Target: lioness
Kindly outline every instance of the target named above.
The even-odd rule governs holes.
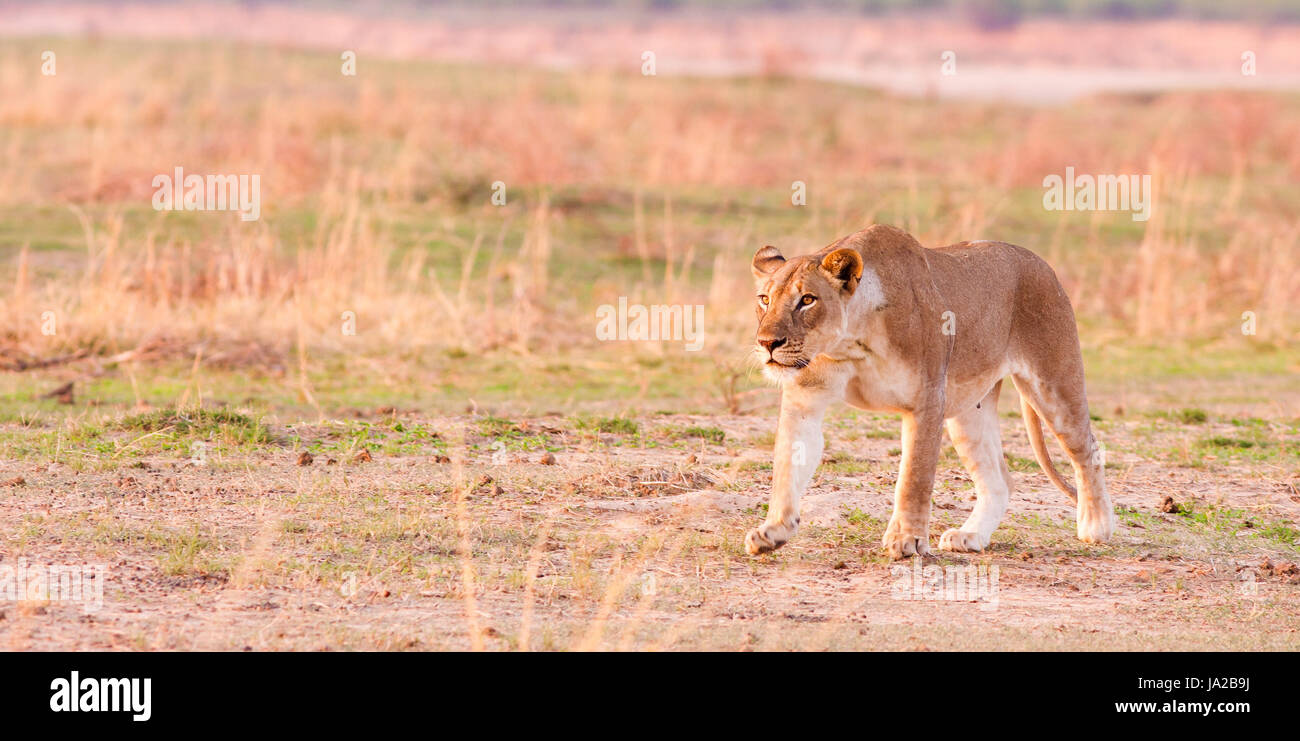
[[[1007,508],[1012,483],[1000,443],[997,403],[1003,377],[1010,374],[1020,395],[1022,412],[1035,456],[1051,481],[1077,503],[1077,538],[1089,543],[1108,540],[1115,524],[1098,447],[1091,430],[1080,348],[1072,308],[1052,269],[1031,251],[1001,242],[975,241],[928,250],[899,228],[876,225],[835,242],[816,253],[786,260],[774,246],[758,250],[751,265],[757,282],[757,344],[767,373],[782,389],[770,505],[764,524],[746,534],[746,548],[751,555],[771,551],[793,538],[800,523],[799,501],[823,455],[822,418],[829,404],[840,399],[857,408],[902,414],[902,456],[892,516],[882,542],[893,559],[928,553],[931,494],[944,426],[975,484],[978,500],[964,525],[941,534],[939,548],[966,552],[984,550]],[[1039,419],[1045,419],[1074,465],[1078,492],[1060,478],[1046,451]]]

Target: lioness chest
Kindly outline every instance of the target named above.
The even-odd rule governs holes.
[[[844,401],[852,407],[870,411],[901,412],[910,410],[925,385],[929,382],[915,361],[904,352],[877,346],[851,361],[851,374],[845,383]],[[951,417],[978,403],[993,385],[1008,373],[1008,360],[1003,354],[987,354],[978,358],[982,362],[948,366],[944,378],[944,417]]]
[[[901,411],[907,408],[916,396],[919,386],[924,382],[914,365],[897,355],[872,353],[865,358],[854,362],[852,375],[845,385],[845,402],[856,408],[872,411]]]

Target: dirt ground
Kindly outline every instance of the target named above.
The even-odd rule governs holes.
[[[140,431],[106,423],[77,457],[0,459],[0,530],[8,534],[8,564],[105,564],[102,609],[87,609],[81,602],[34,598],[0,603],[0,633],[7,649],[339,650],[344,649],[714,649],[1065,649],[1294,650],[1300,646],[1296,426],[1261,420],[1139,417],[1097,422],[1120,524],[1113,542],[1095,547],[1073,539],[1073,509],[1037,468],[1010,394],[1003,401],[1003,436],[1017,482],[1009,515],[986,554],[936,554],[922,562],[889,563],[879,547],[898,463],[897,420],[842,410],[827,423],[824,463],[804,501],[803,532],[775,555],[753,558],[743,553],[743,533],[762,520],[770,474],[772,416],[648,415],[640,418],[424,416],[395,409],[360,411],[318,424],[266,425],[266,440],[228,447],[198,418],[166,418]],[[964,520],[974,501],[971,483],[949,447],[939,465],[931,538]],[[984,591],[967,590],[931,567],[971,567],[986,580]],[[34,437],[41,427],[10,423],[3,432]],[[1179,449],[1201,451],[1196,465],[1178,463]],[[207,436],[212,448],[196,456],[193,441]]]

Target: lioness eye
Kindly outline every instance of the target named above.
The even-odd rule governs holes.
[[[758,296],[760,304],[766,307],[769,302],[769,297],[765,295]]]
[[[801,304],[805,306],[811,305],[812,303],[816,301],[816,297],[809,295],[804,295],[801,300]]]

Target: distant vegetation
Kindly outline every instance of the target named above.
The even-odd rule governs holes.
[[[874,15],[911,12],[946,13],[962,15],[985,27],[1011,25],[1021,20],[1039,17],[1057,17],[1118,20],[1181,17],[1203,19],[1239,19],[1269,21],[1300,21],[1300,3],[1295,0],[1258,0],[1254,2],[1224,2],[1220,0],[474,0],[400,0],[382,4],[401,9],[444,8],[448,6],[601,10],[697,11],[755,10],[774,11],[812,10],[849,12]],[[358,3],[341,3],[336,0],[306,0],[297,4],[324,6],[346,5],[354,8]]]

